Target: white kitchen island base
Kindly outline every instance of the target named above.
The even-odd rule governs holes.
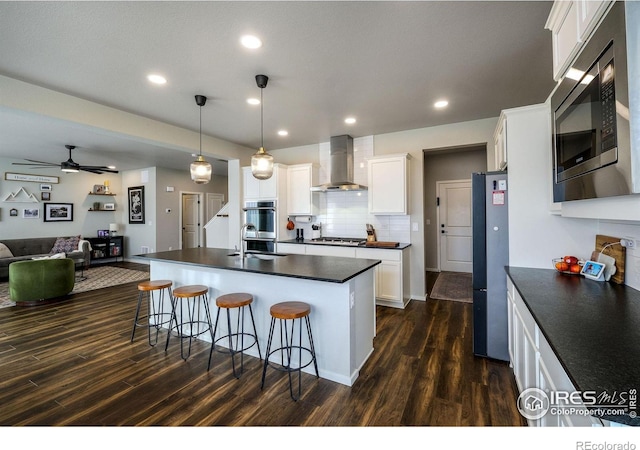
[[[253,295],[254,301],[252,305],[261,352],[264,357],[271,317],[269,311],[272,304],[287,301],[302,301],[311,305],[310,319],[320,377],[349,386],[357,379],[361,368],[373,351],[373,339],[375,335],[375,310],[374,271],[373,267],[342,283],[313,280],[309,279],[215,268],[193,264],[150,260],[151,279],[172,279],[175,287],[193,284],[210,286],[209,299],[213,323],[217,312],[215,301],[217,296],[237,292],[245,292]],[[222,311],[217,336],[227,334],[226,315]],[[245,314],[245,329],[251,329],[250,316]],[[259,357],[255,346],[245,352],[250,355]],[[200,338],[210,343],[210,334],[205,333]],[[312,365],[302,370],[315,375]],[[303,331],[303,345],[308,345],[308,339]],[[214,351],[213,358],[224,357]],[[271,359],[278,364],[274,354]],[[218,345],[226,345],[222,339]]]

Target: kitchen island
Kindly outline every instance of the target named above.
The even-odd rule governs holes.
[[[207,248],[195,248],[146,254],[135,256],[150,261],[150,279],[168,279],[173,281],[175,287],[192,284],[202,284],[210,287],[209,298],[214,322],[216,313],[215,297],[234,292],[247,292],[254,296],[253,308],[260,347],[263,353],[266,348],[270,319],[269,309],[273,304],[285,301],[302,301],[312,305],[310,318],[320,377],[350,386],[355,382],[361,368],[373,351],[373,339],[375,335],[375,292],[374,269],[381,261],[374,260],[302,255],[248,254],[241,258],[231,250]],[[227,333],[226,324],[219,324],[221,335]],[[247,353],[257,357],[257,350],[254,345]],[[314,369],[310,366],[302,370],[312,373]],[[210,336],[205,334],[200,337],[210,342]],[[305,335],[302,344],[307,345]],[[250,327],[248,315],[246,326]]]

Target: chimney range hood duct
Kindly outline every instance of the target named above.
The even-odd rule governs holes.
[[[330,182],[325,184],[311,187],[311,191],[316,192],[362,191],[366,191],[367,187],[353,182],[354,159],[353,154],[353,139],[350,135],[331,136],[330,143]]]

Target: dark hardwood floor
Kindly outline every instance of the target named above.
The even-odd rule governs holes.
[[[27,308],[0,308],[0,425],[172,425],[318,426],[485,425],[509,426],[525,424],[516,408],[516,390],[508,364],[474,357],[471,350],[471,304],[436,300],[412,301],[405,310],[378,307],[375,350],[352,388],[303,374],[303,397],[296,403],[289,397],[286,375],[269,370],[265,389],[260,391],[261,363],[255,358],[245,358],[245,372],[238,381],[233,377],[228,356],[214,353],[214,367],[207,373],[209,343],[197,342],[188,361],[182,361],[176,341],[165,353],[163,335],[161,345],[150,348],[142,331],[131,344],[130,333],[137,296],[136,283],[73,295],[63,303]],[[123,267],[140,267],[124,262]]]

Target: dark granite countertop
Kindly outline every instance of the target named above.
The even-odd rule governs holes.
[[[554,270],[507,267],[506,271],[577,390],[583,391],[592,390],[599,392],[606,391],[611,394],[640,388],[640,292],[627,286],[606,282],[598,282],[575,275],[563,275]],[[640,427],[640,418],[625,416],[601,416],[609,420]]]
[[[286,255],[270,260],[266,260],[253,257],[245,258],[244,264],[240,264],[239,256],[229,256],[235,250],[225,249],[201,248],[178,250],[136,255],[136,257],[158,261],[215,268],[263,274],[307,279],[326,282],[343,283],[365,271],[379,264],[381,260],[360,259],[337,257],[301,255]]]
[[[345,245],[337,243],[336,244],[330,243],[320,243],[305,239],[301,241],[294,239],[288,240],[280,240],[276,243],[295,244],[313,245],[328,246],[334,246],[356,248],[369,248],[373,249],[394,250],[402,250],[411,246],[411,243],[399,243],[399,247],[369,247],[365,245],[360,245],[356,246],[352,245]]]

